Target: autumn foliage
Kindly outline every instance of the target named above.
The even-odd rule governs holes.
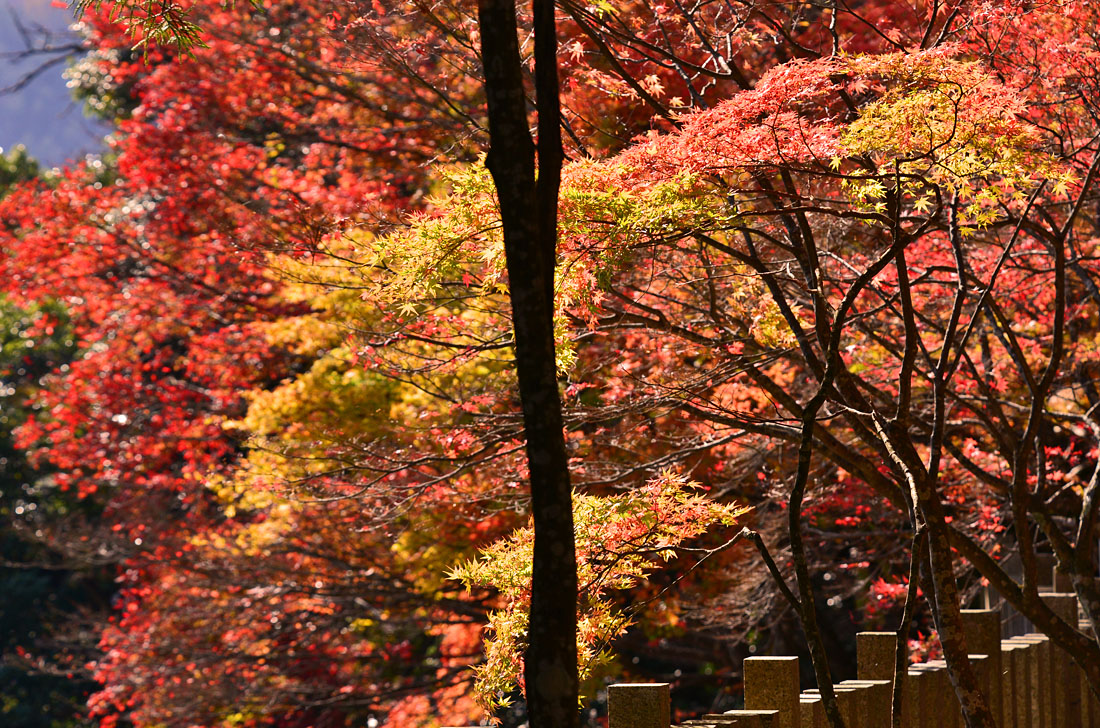
[[[1088,1],[836,4],[579,2],[559,2],[564,146],[555,295],[555,338],[577,524],[581,661],[588,700],[609,676],[674,679],[688,710],[739,674],[739,655],[776,646],[814,656],[815,641],[845,665],[844,633],[854,619],[895,630],[912,559],[926,565],[915,640],[957,653],[955,614],[987,583],[1085,664],[1100,690],[1100,646],[1051,614],[1038,599],[1037,552],[1053,553],[1095,628],[1100,625],[1097,553],[1100,323],[1099,190],[1100,7]],[[14,186],[0,201],[0,284],[9,300],[39,313],[22,338],[46,342],[65,318],[79,353],[48,371],[24,399],[34,414],[17,430],[17,445],[50,476],[38,487],[94,503],[94,512],[34,521],[42,537],[74,558],[111,562],[119,589],[86,671],[100,687],[88,704],[99,725],[174,728],[408,726],[520,721],[531,536],[501,218],[484,157],[486,134],[474,8],[466,4],[323,0],[228,4],[203,0],[184,4],[204,43],[185,54],[169,42],[142,46],[110,3],[88,8],[81,25],[90,52],[70,73],[80,99],[116,124],[103,155]],[[761,553],[773,556],[784,586],[771,576]]]

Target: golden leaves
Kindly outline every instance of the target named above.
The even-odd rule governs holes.
[[[673,472],[666,471],[636,491],[617,496],[593,496],[574,493],[573,504],[580,603],[578,607],[578,657],[582,682],[607,660],[609,643],[629,626],[632,618],[614,608],[609,592],[631,588],[646,578],[646,574],[674,556],[681,545],[716,526],[733,526],[746,509],[709,500],[697,490],[698,485]],[[490,587],[500,592],[503,607],[489,616],[486,662],[475,669],[478,702],[490,713],[508,703],[506,696],[519,684],[528,620],[534,531],[528,526],[482,550],[480,557],[455,566],[449,576],[464,583],[469,590]]]

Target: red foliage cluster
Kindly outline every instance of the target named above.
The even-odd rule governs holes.
[[[207,44],[186,60],[155,44],[141,56],[108,4],[84,18],[99,95],[120,115],[106,153],[0,198],[0,282],[15,301],[59,300],[72,316],[82,355],[44,380],[20,444],[56,471],[51,484],[102,504],[102,515],[74,537],[71,551],[118,558],[118,614],[103,631],[92,710],[108,727],[123,716],[140,726],[346,726],[379,715],[395,725],[473,718],[464,669],[476,660],[492,593],[461,595],[439,567],[522,524],[522,441],[508,369],[511,327],[491,272],[496,211],[472,190],[466,239],[422,263],[428,293],[403,307],[377,294],[399,265],[384,256],[355,256],[394,229],[406,211],[430,205],[420,224],[447,219],[429,162],[476,163],[484,129],[474,12],[467,4],[268,0],[257,8],[208,0],[188,4]],[[753,525],[772,542],[784,571],[793,563],[782,527],[797,472],[801,416],[828,371],[838,370],[818,422],[803,522],[828,599],[881,620],[898,613],[914,503],[906,475],[927,466],[945,525],[998,558],[1025,539],[1031,507],[1046,530],[1078,516],[1096,486],[1097,252],[1100,232],[1079,210],[1093,204],[1100,13],[1094,2],[1064,2],[1055,10],[1010,2],[920,5],[868,0],[846,10],[772,2],[686,8],[679,3],[582,4],[561,2],[564,135],[577,162],[565,170],[561,236],[562,328],[576,355],[563,388],[574,483],[593,495],[633,488],[672,464],[702,483],[711,497],[754,504]],[[619,647],[651,658],[677,636],[697,665],[707,628],[756,638],[779,597],[748,549],[724,552],[682,581]],[[218,485],[241,477],[242,456],[269,444],[241,437],[250,403],[306,376],[329,377],[330,387],[379,391],[355,424],[335,399],[280,418],[263,433],[302,468],[295,501],[271,495],[270,473],[256,474],[256,493],[226,497]],[[300,295],[297,264],[354,272],[363,286],[337,305]],[[271,335],[271,323],[311,325],[311,316],[336,318],[340,335],[310,349]],[[1060,284],[1051,258],[1065,244],[1071,281]],[[830,351],[830,323],[840,310],[851,319]],[[681,562],[635,594],[656,597]],[[952,351],[948,397],[932,384]],[[1064,348],[1064,362],[1048,379],[1040,366]],[[656,208],[630,220],[623,210],[640,199]],[[317,368],[341,346],[348,357],[330,371]],[[1041,399],[1039,428],[1029,429],[1028,406]],[[947,101],[953,131],[936,138]],[[341,321],[333,309],[371,306]],[[1052,549],[1076,546],[1047,531]]]

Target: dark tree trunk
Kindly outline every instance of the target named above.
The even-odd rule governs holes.
[[[579,724],[576,631],[577,584],[570,484],[555,360],[553,298],[558,194],[562,156],[559,126],[559,108],[554,7],[549,0],[534,0],[536,98],[538,110],[538,174],[536,179],[536,147],[530,135],[518,42],[514,0],[479,0],[478,9],[489,118],[490,146],[487,164],[494,180],[501,211],[515,338],[516,360],[530,474],[535,539],[528,651],[525,655],[525,680],[531,728],[576,728]]]

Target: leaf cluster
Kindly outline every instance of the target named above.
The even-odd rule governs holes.
[[[614,594],[632,588],[677,554],[680,546],[716,527],[732,527],[746,509],[710,500],[698,491],[698,485],[668,470],[638,490],[619,495],[601,496],[574,493],[573,501],[578,577],[578,654],[582,682],[611,659],[610,646],[631,624],[631,618],[616,608]],[[517,686],[521,686],[522,655],[525,648],[532,570],[533,529],[525,527],[483,549],[479,557],[456,566],[448,575],[473,590],[490,588],[498,592],[503,606],[488,617],[485,663],[475,668],[477,696],[480,704],[491,714],[508,704]]]

